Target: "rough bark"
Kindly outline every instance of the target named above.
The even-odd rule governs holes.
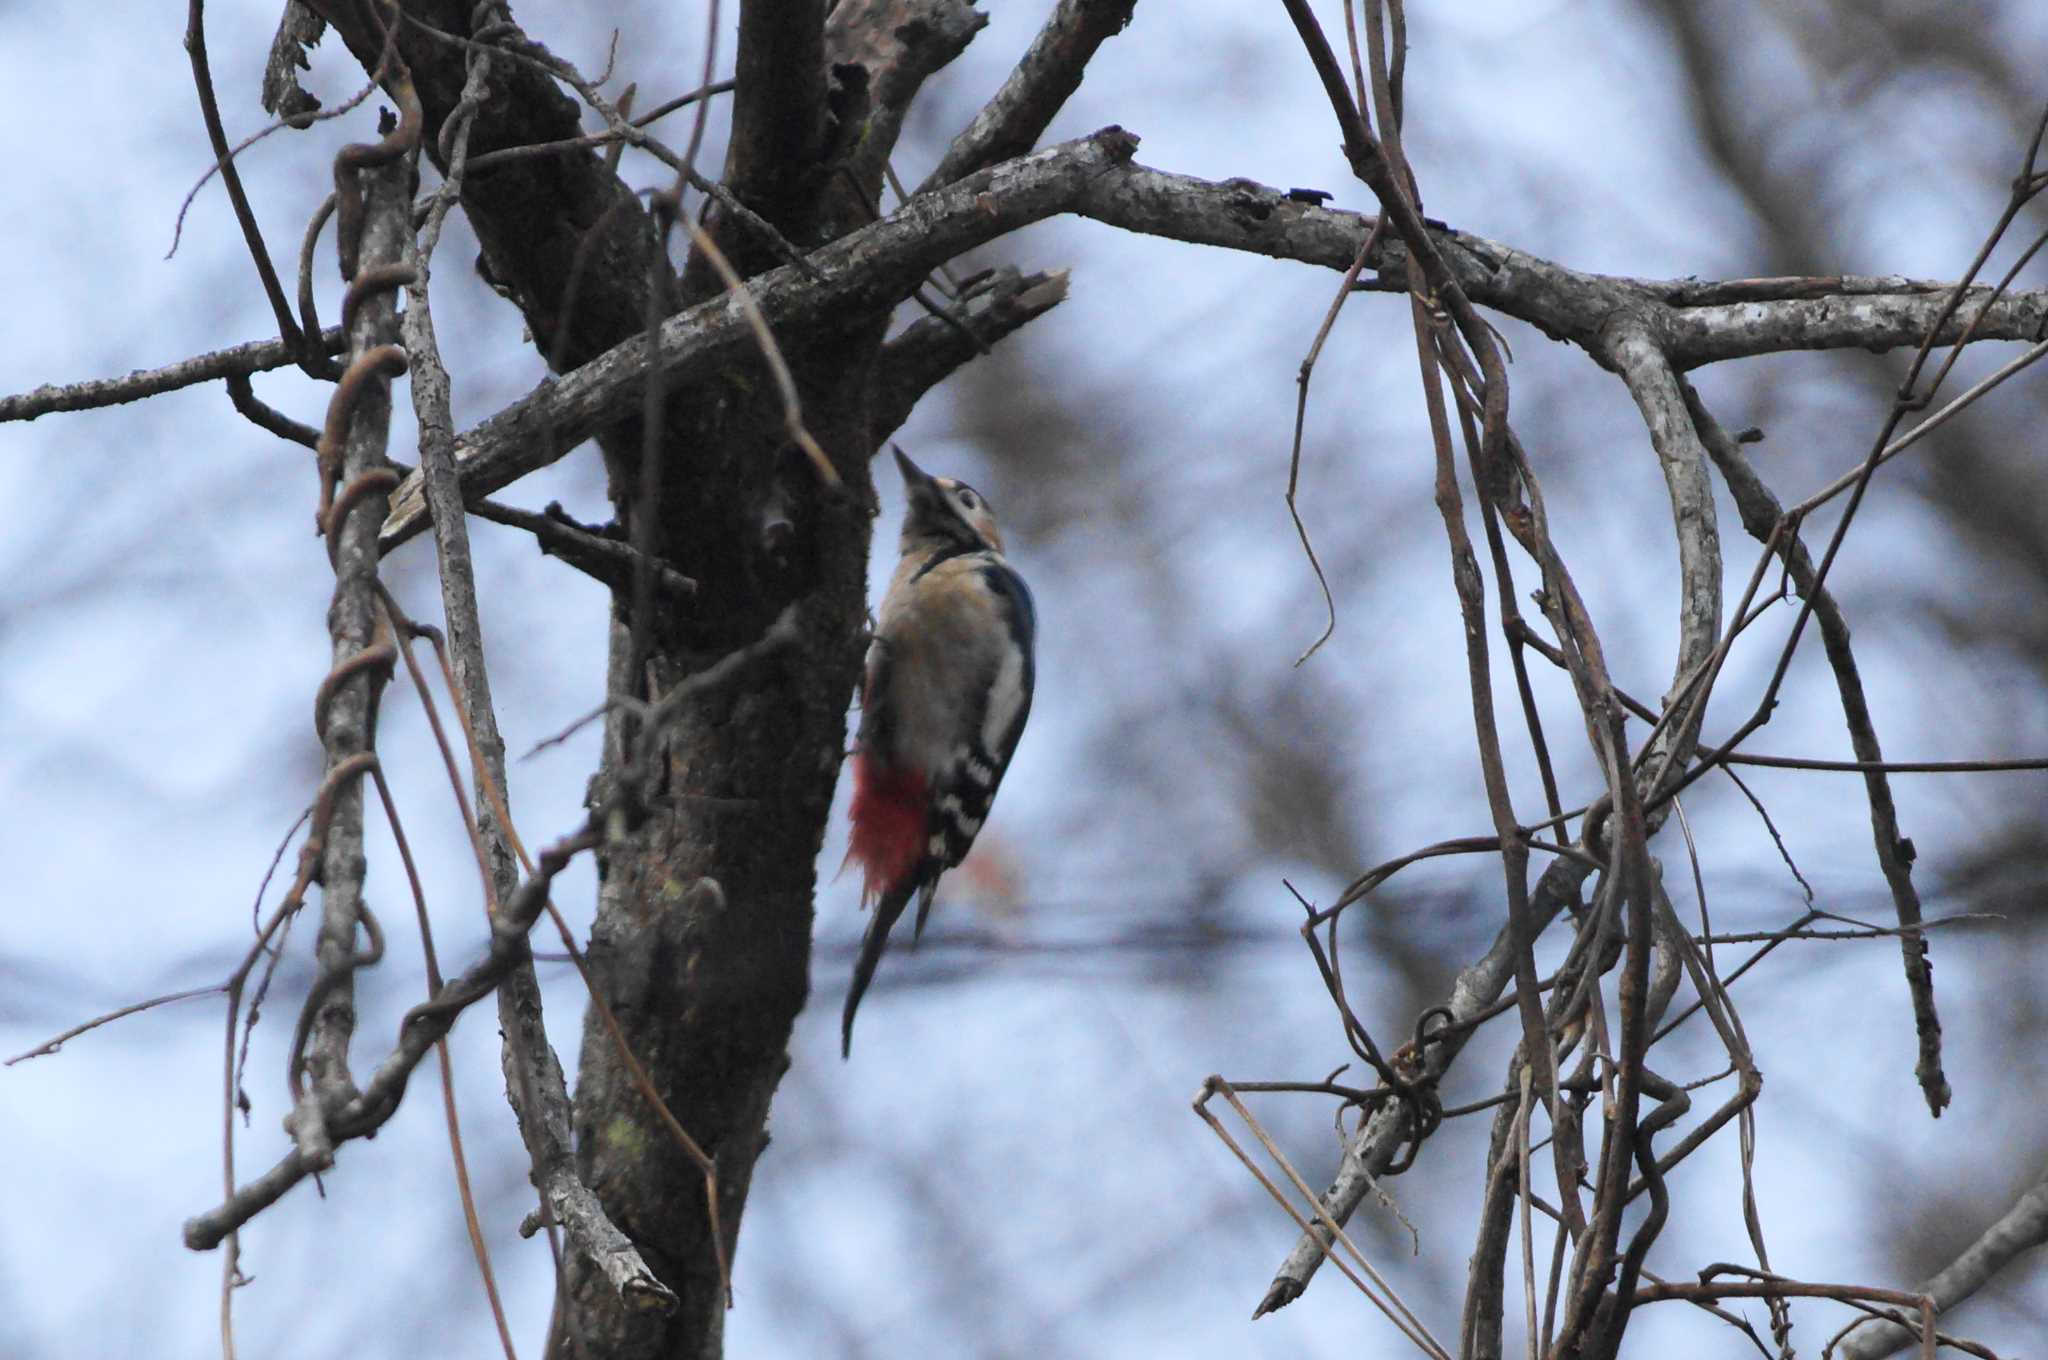
[[[633,190],[593,150],[513,160],[465,175],[460,202],[482,248],[478,268],[518,306],[540,351],[558,369],[572,368],[624,339],[642,326],[645,283],[657,254],[653,225]],[[406,0],[394,43],[413,79],[424,113],[423,147],[438,168],[446,170],[440,131],[463,94],[472,5],[470,0]],[[469,152],[474,158],[499,149],[576,137],[583,132],[577,104],[532,61],[509,58],[494,63],[490,92],[470,133]],[[364,7],[347,0],[313,0],[311,7],[332,26],[366,70],[377,70],[385,38]]]
[[[658,617],[645,643],[646,672],[622,688],[641,697],[667,688],[760,634],[787,604],[799,601],[800,641],[733,684],[702,695],[670,730],[667,770],[637,837],[605,859],[600,917],[589,950],[595,978],[666,1103],[717,1160],[726,1251],[731,1252],[791,1023],[806,997],[813,873],[844,736],[844,715],[859,661],[869,527],[867,384],[887,307],[782,339],[812,430],[854,493],[829,492],[786,450],[780,402],[753,366],[671,389],[657,440],[643,441],[638,418],[618,410],[596,432],[608,455],[620,522],[648,521],[657,553],[702,584],[695,612]],[[647,212],[594,152],[515,160],[467,177],[461,200],[483,246],[482,268],[522,311],[538,345],[558,368],[574,367],[643,331],[651,284],[666,301],[678,296]],[[683,1305],[667,1316],[629,1314],[595,1264],[572,1259],[564,1302],[569,1350],[608,1357],[718,1354],[724,1313],[700,1179],[623,1073],[607,1031],[589,1023],[575,1106],[581,1176]],[[471,153],[577,135],[577,108],[536,64],[518,59],[496,61],[491,92],[471,132]],[[420,93],[430,148],[462,91],[465,47],[404,22],[396,43]],[[728,166],[779,227],[810,214],[822,166],[782,163],[771,172]],[[811,134],[776,101],[752,98],[735,142],[800,160]],[[318,6],[366,68],[375,69],[384,37],[355,6]],[[454,35],[470,34],[467,0],[413,0],[407,16]],[[660,460],[658,503],[638,503],[641,449]],[[765,6],[743,27],[754,42],[773,40]]]

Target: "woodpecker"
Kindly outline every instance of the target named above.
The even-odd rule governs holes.
[[[978,491],[954,479],[927,475],[898,450],[894,454],[908,497],[897,563],[867,655],[853,765],[849,864],[858,860],[864,871],[863,902],[875,908],[857,959],[842,1018],[842,1054],[849,1057],[853,1018],[885,949],[889,933],[913,895],[919,900],[913,939],[921,936],[940,876],[965,858],[988,813],[1026,722],[1033,695],[1035,612],[1029,589],[1006,560],[994,516]]]

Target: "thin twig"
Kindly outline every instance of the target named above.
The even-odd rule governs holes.
[[[1303,549],[1324,598],[1327,614],[1326,628],[1293,663],[1298,667],[1307,661],[1334,633],[1337,621],[1334,599],[1325,573],[1319,561],[1297,505],[1301,453],[1307,404],[1314,365],[1356,280],[1366,265],[1381,228],[1376,220],[1374,230],[1361,245],[1357,255],[1346,273],[1298,370],[1296,409],[1292,436],[1285,502]]]
[[[469,160],[469,168],[472,173],[520,160],[583,149],[631,144],[625,132],[608,131],[572,138],[503,148],[476,155]],[[667,101],[646,113],[628,120],[633,128],[645,128],[674,111],[713,96],[731,92],[736,82],[723,79]]]
[[[0,1066],[11,1066],[38,1057],[57,1053],[68,1041],[113,1021],[162,1006],[194,998],[220,994],[227,990],[227,984],[219,983],[170,993],[127,1005],[95,1017],[70,1028],[34,1047],[5,1060]]]

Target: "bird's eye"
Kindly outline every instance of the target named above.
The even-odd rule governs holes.
[[[974,492],[963,488],[958,494],[958,501],[962,508],[971,511],[977,507],[977,498]]]

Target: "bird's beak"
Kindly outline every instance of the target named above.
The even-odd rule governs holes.
[[[933,479],[908,458],[899,447],[892,444],[892,451],[901,476],[907,490],[914,492],[931,488]]]
[[[936,503],[939,494],[935,479],[906,457],[899,447],[892,445],[892,450],[910,502],[914,505]]]

